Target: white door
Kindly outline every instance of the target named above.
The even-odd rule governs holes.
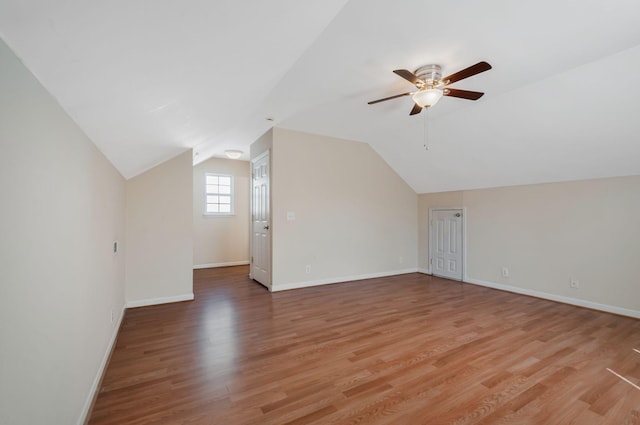
[[[268,151],[252,161],[252,246],[251,269],[251,277],[262,284],[269,288],[271,284],[271,254],[270,221],[269,188],[269,153]]]
[[[431,210],[430,237],[430,242],[431,264],[433,274],[439,276],[457,280],[462,280],[463,276],[463,239],[462,231],[463,215],[463,209],[441,209],[437,210]]]

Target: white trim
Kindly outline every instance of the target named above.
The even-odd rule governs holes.
[[[462,234],[463,240],[462,252],[463,258],[462,257],[463,266],[463,271],[462,275],[463,283],[467,278],[467,222],[467,216],[468,212],[466,207],[462,207],[463,213],[463,221],[462,225],[463,227],[463,236]]]
[[[417,271],[420,273],[428,275],[432,275],[431,269],[429,268],[427,269],[419,268]]]
[[[407,269],[399,270],[369,274],[333,278],[310,281],[297,282],[278,285],[274,285],[269,289],[273,292],[316,286],[353,281],[399,275],[418,272],[418,268]]]
[[[93,381],[84,404],[79,418],[77,422],[78,425],[82,425],[86,423],[88,419],[89,412],[92,406],[95,397],[98,390],[109,359],[114,347],[126,309],[126,305],[123,305],[122,309],[116,322],[106,350],[101,361]]]
[[[126,303],[126,308],[131,308],[147,306],[154,305],[193,300],[195,295],[192,293],[180,295],[165,297],[128,301]]]
[[[470,278],[466,278],[464,282],[478,285],[500,290],[530,296],[563,303],[591,309],[640,319],[640,311],[614,306],[578,299],[522,288]]]
[[[193,269],[217,268],[220,267],[236,266],[243,265],[248,265],[251,263],[247,260],[242,261],[227,262],[219,263],[214,263],[195,265],[194,264]]]

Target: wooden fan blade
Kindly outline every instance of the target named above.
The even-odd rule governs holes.
[[[397,98],[409,95],[411,94],[411,92],[408,92],[404,93],[388,97],[372,101],[368,102],[369,106],[370,105],[381,102]]]
[[[421,81],[415,74],[407,70],[403,69],[397,69],[399,70],[394,70],[393,72],[403,78],[415,85],[417,85],[417,83]]]
[[[477,100],[485,94],[482,92],[470,91],[450,88],[446,88],[444,92],[444,96],[447,96],[461,98],[469,100]]]
[[[492,69],[491,65],[483,61],[478,63],[446,77],[441,80],[448,82],[446,84],[451,84],[457,81],[468,78],[472,76],[488,70]]]
[[[415,103],[410,113],[410,115],[412,115],[419,114],[422,110],[423,109],[420,105],[416,104]]]

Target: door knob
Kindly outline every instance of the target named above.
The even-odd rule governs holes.
[[[269,225],[267,225],[263,227],[265,228],[263,229],[268,230],[269,229]]]

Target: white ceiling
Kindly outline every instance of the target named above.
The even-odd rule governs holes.
[[[0,35],[127,179],[192,147],[197,154],[195,162],[223,154],[224,149],[248,150],[249,145],[269,128],[275,126],[369,143],[418,193],[625,175],[640,174],[640,119],[635,118],[640,86],[636,80],[640,70],[640,2],[636,0],[542,0],[525,2],[504,0],[437,2],[429,0],[337,0],[310,1],[282,0],[83,1],[79,0],[0,0]],[[411,100],[407,97],[369,106],[366,101],[412,90],[412,86],[391,72],[398,68],[414,69],[429,63],[441,64],[446,75],[482,60],[490,62],[494,69],[454,84],[456,88],[484,91],[486,95],[476,102],[444,97],[430,112],[410,117]],[[428,151],[424,149],[426,123]]]

